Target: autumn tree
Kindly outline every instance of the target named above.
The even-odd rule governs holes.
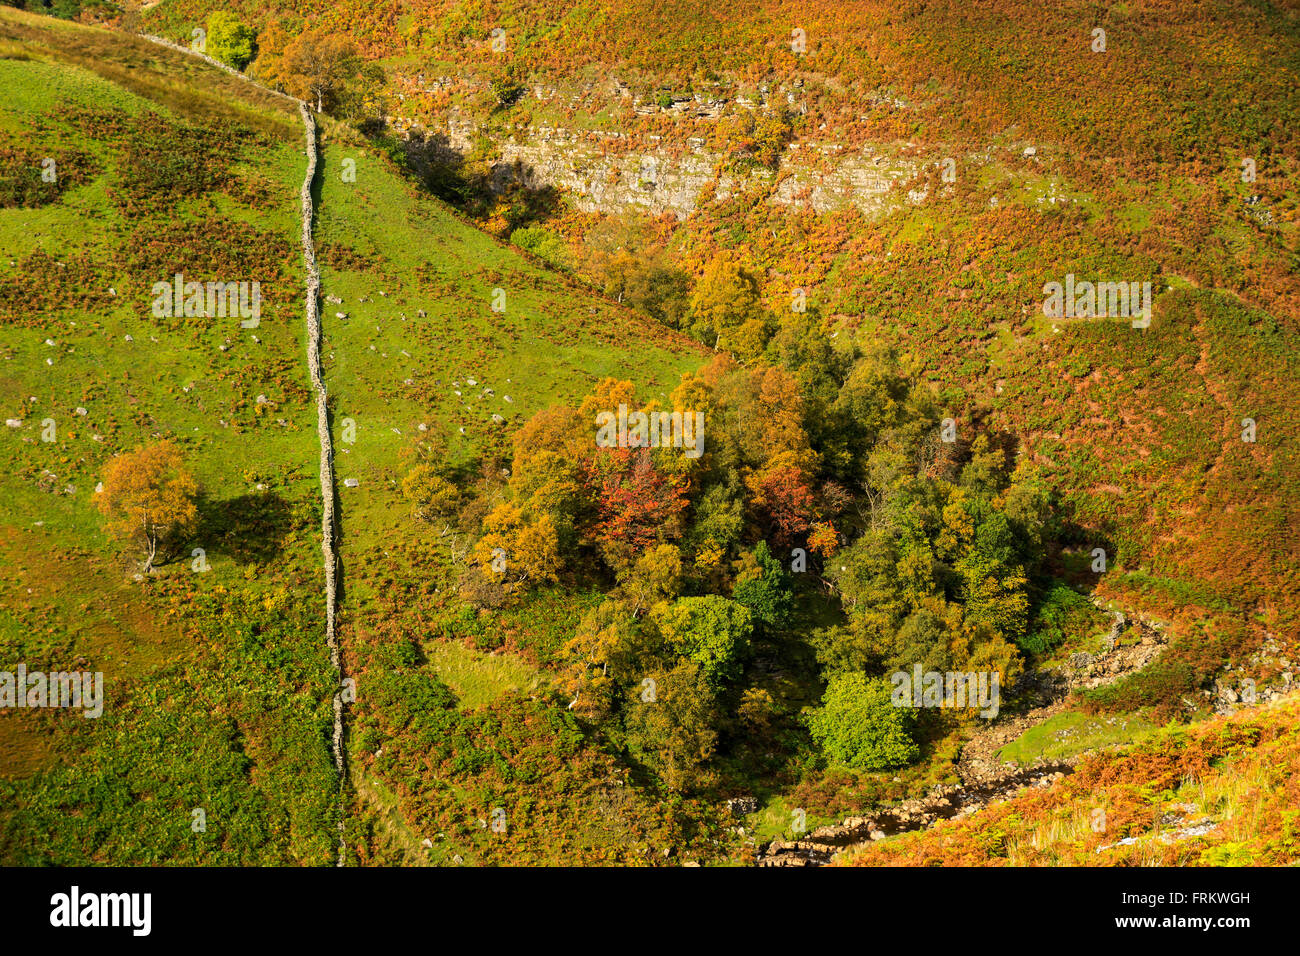
[[[129,541],[144,552],[143,571],[149,574],[160,554],[164,555],[180,535],[192,528],[197,517],[197,483],[190,471],[185,468],[179,450],[171,441],[162,441],[113,458],[105,469],[102,492],[97,500],[98,507],[107,520],[110,533]]]
[[[657,603],[674,598],[680,592],[683,571],[680,550],[672,544],[661,544],[643,553],[631,568],[626,569],[619,579],[622,591],[635,616]]]
[[[492,510],[484,520],[484,535],[477,543],[474,550],[475,560],[482,570],[504,585],[511,594],[536,584],[556,582],[561,564],[555,525],[547,514],[528,521],[520,509],[509,503],[502,503]]]
[[[788,547],[803,537],[809,530],[816,515],[814,496],[800,470],[791,464],[768,469],[752,477],[749,483],[753,494],[753,503],[764,524],[771,529],[773,541],[780,547]]]
[[[649,448],[604,450],[591,459],[588,481],[597,494],[596,540],[604,547],[607,558],[614,564],[633,559],[647,546],[655,541],[680,534],[680,523],[688,502],[678,482],[656,470]]]
[[[402,482],[403,495],[411,502],[414,514],[422,520],[431,521],[437,518],[446,518],[454,514],[459,507],[461,495],[460,489],[442,473],[438,466],[425,462],[420,462],[415,465]]]
[[[278,64],[277,78],[292,95],[309,102],[314,102],[318,114],[337,101],[349,80],[358,75],[361,65],[352,39],[318,30],[306,30],[287,44]]]
[[[286,89],[286,85],[282,77],[285,50],[294,39],[279,22],[270,22],[257,35],[257,56],[249,65],[248,74],[260,82],[277,89]]]
[[[690,301],[691,334],[705,344],[733,352],[742,360],[754,359],[762,350],[771,336],[771,319],[763,307],[757,278],[736,262],[721,256],[709,264],[696,286]]]

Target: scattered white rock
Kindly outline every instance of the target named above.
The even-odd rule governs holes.
[[[345,487],[351,488],[355,488],[359,486],[359,480],[355,478],[347,478],[344,482]]]
[[[22,420],[18,419],[11,419],[7,419],[5,423],[7,427],[14,428],[22,427]]]
[[[86,416],[88,413],[87,409],[79,406],[75,410],[75,414],[79,416]]]

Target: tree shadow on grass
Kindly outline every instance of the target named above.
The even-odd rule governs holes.
[[[230,557],[240,564],[264,564],[274,559],[281,553],[284,542],[294,523],[293,509],[285,499],[271,491],[244,495],[220,501],[201,495],[198,505],[199,517],[192,539],[192,547],[203,547],[210,555],[220,554]]]

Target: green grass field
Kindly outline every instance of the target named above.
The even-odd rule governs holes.
[[[1023,766],[1039,761],[1069,757],[1087,751],[1111,746],[1133,744],[1143,739],[1159,728],[1137,716],[1108,716],[1090,717],[1072,711],[1054,716],[1031,728],[1013,742],[1000,749],[997,755],[1003,761],[1014,762]]]
[[[328,863],[336,810],[328,744],[331,676],[323,637],[316,435],[306,372],[297,196],[305,164],[294,109],[184,56],[129,38],[5,10],[0,11],[0,80],[19,93],[0,106],[0,142],[28,163],[52,154],[70,183],[39,204],[0,211],[0,405],[20,426],[3,430],[0,655],[6,663],[104,671],[107,702],[98,721],[59,711],[7,712],[0,717],[0,858],[7,862]],[[373,602],[403,570],[437,576],[443,557],[409,518],[395,488],[406,467],[398,453],[421,434],[438,435],[461,456],[548,404],[582,394],[604,375],[635,377],[646,389],[663,390],[700,360],[697,348],[499,245],[416,192],[385,161],[330,125],[323,136],[316,236],[326,293],[344,304],[324,303],[326,377],[333,409],[342,520],[345,642],[390,613]],[[104,535],[93,492],[110,456],[161,437],[177,441],[203,489],[200,525],[184,553],[136,581],[133,557]],[[538,672],[522,658],[474,652],[443,641],[411,679],[432,687],[440,673],[469,712],[538,686]],[[178,271],[193,279],[260,280],[264,303],[260,326],[244,330],[236,318],[153,318],[150,288]],[[580,780],[564,762],[517,776],[503,789],[523,830],[531,805],[539,827],[554,813],[582,814],[587,798],[563,792]],[[439,812],[465,822],[468,858],[493,859],[490,842],[475,849],[479,798],[434,775]],[[527,729],[548,707],[539,701],[525,714],[505,713],[524,736],[500,742],[507,762],[530,748],[552,749],[554,731],[585,752],[572,728]],[[365,804],[419,819],[422,805],[411,786],[358,776]],[[574,819],[575,845],[601,854],[626,842]],[[350,646],[364,713],[370,674]],[[578,761],[617,775],[613,761],[593,749]],[[203,548],[210,571],[194,572],[188,549]],[[420,640],[419,606],[401,627]],[[338,175],[345,157],[356,162],[355,183]],[[496,288],[507,291],[505,312],[490,309]],[[206,829],[194,831],[195,809],[204,810]],[[56,441],[42,441],[50,418]]]
[[[5,568],[0,617],[0,658],[7,665],[104,672],[104,716],[89,721],[70,711],[7,711],[1,718],[0,855],[7,863],[326,863],[334,812],[327,740],[330,680],[323,640],[312,410],[307,401],[293,195],[306,163],[287,137],[291,117],[262,96],[246,99],[144,43],[5,10],[0,13],[0,78],[14,94],[0,106],[0,141],[31,156],[53,155],[74,184],[38,208],[0,208],[0,405],[19,426],[4,429],[0,562]],[[105,537],[93,494],[109,457],[160,437],[176,440],[202,486],[199,524],[185,551],[146,580],[133,579],[133,558]],[[152,317],[148,289],[174,270],[204,279],[263,279],[268,305],[256,331],[241,328],[237,317],[186,322]],[[130,206],[147,134],[159,131],[191,145],[187,161],[227,171],[221,193],[178,186],[173,202],[142,210]],[[233,231],[281,251],[274,266],[240,275],[203,275],[222,265],[204,246]],[[193,548],[203,548],[210,571],[194,571]],[[241,192],[250,185],[269,200],[249,203]]]

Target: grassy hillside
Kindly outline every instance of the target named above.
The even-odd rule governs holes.
[[[1,559],[7,569],[0,642],[6,664],[104,671],[107,704],[97,721],[64,711],[6,711],[0,718],[0,845],[6,862],[328,863],[335,812],[328,742],[332,681],[323,636],[316,439],[306,371],[297,196],[305,165],[296,108],[182,55],[135,39],[0,9],[0,68],[9,94],[0,114],[6,193],[0,216],[0,406],[21,425],[5,429]],[[335,406],[340,478],[360,478],[358,489],[342,489],[346,622],[360,635],[377,623],[376,595],[395,600],[384,548],[424,567],[427,544],[403,535],[390,479],[418,422],[468,444],[488,442],[496,429],[482,404],[471,413],[450,394],[449,379],[474,375],[498,384],[498,409],[512,418],[615,370],[632,371],[648,383],[675,378],[694,353],[646,323],[553,277],[412,193],[380,158],[326,137],[317,242],[328,294],[345,297],[348,320],[325,307],[327,378]],[[176,441],[203,487],[199,527],[181,555],[148,577],[133,576],[134,558],[106,537],[92,498],[105,464],[114,454],[161,437]],[[242,329],[237,318],[153,318],[151,287],[178,272],[197,280],[258,280],[264,297],[260,326]],[[476,703],[492,701],[494,667],[451,645],[447,682]],[[434,666],[400,675],[404,693],[429,693]],[[351,647],[364,703],[384,700]],[[497,320],[486,298],[497,285],[509,290],[509,310]],[[344,153],[358,163],[355,184],[336,175]],[[45,156],[57,160],[57,183],[38,180]],[[209,572],[194,572],[189,548],[205,548]],[[206,810],[206,832],[191,832],[192,809]],[[355,304],[362,292],[382,304],[381,289],[392,309]],[[341,432],[345,416],[357,422],[355,444]],[[40,437],[52,417],[55,441]]]
[[[1038,789],[960,820],[940,823],[931,830],[872,844],[846,855],[842,865],[1002,866],[1007,865],[1084,866],[1284,865],[1294,861],[1299,837],[1295,823],[1297,736],[1300,709],[1294,700],[1263,710],[1246,712],[1186,729],[1159,731],[1124,753],[1106,752],[1086,758],[1073,774],[1051,788]]]
[[[691,0],[659,5],[559,5],[541,0],[354,7],[294,2],[268,5],[165,0],[143,15],[143,24],[181,37],[213,8],[233,9],[255,25],[346,27],[365,54],[404,74],[440,78],[433,92],[394,86],[387,110],[437,129],[451,117],[472,118],[488,142],[511,138],[519,124],[619,130],[627,137],[610,149],[659,153],[668,164],[692,135],[722,154],[717,177],[753,168],[769,147],[786,160],[826,147],[814,168],[827,169],[865,143],[887,158],[916,164],[916,175],[896,183],[882,219],[771,203],[787,173],[760,179],[677,224],[618,222],[621,240],[647,257],[660,251],[695,280],[718,255],[742,258],[763,280],[767,301],[779,311],[800,287],[827,322],[865,344],[894,344],[960,416],[1010,431],[1069,501],[1083,546],[1107,546],[1113,573],[1097,582],[1101,593],[1193,626],[1224,613],[1237,631],[1258,625],[1292,635],[1300,625],[1294,516],[1296,336],[1300,326],[1300,195],[1296,194],[1300,20],[1292,4],[1135,2],[1103,11],[1084,3],[867,3],[838,7],[764,1],[739,15]],[[1157,298],[1154,327],[1140,334],[1108,322],[1053,327],[1041,318],[1042,286],[1069,273],[1095,280],[1151,281]],[[569,242],[566,259],[599,272],[591,251],[605,217],[566,211],[561,204],[539,224]],[[719,101],[720,117],[698,117],[654,105],[665,97]],[[502,109],[489,88],[504,75],[522,84],[522,98]],[[1260,425],[1256,444],[1239,441],[1244,417]],[[490,30],[506,33],[506,51],[493,51]],[[955,184],[939,179],[946,158],[954,160]],[[790,47],[795,28],[804,31],[803,53]],[[1105,30],[1105,50],[1094,50],[1093,29]],[[1248,157],[1257,173],[1248,183],[1241,174]]]
[[[0,107],[0,398],[6,417],[0,561],[17,569],[0,588],[0,653],[16,660],[105,670],[110,706],[97,722],[61,713],[0,713],[0,858],[18,861],[329,862],[337,812],[328,751],[333,676],[323,644],[317,446],[304,358],[297,194],[305,163],[295,105],[129,33],[138,28],[185,41],[211,10],[232,11],[262,31],[249,75],[299,88],[290,36],[342,33],[382,72],[352,64],[321,120],[315,227],[337,500],[344,673],[357,682],[347,715],[346,862],[366,864],[637,863],[746,859],[743,844],[955,782],[969,715],[876,708],[880,677],[910,664],[1001,672],[1008,693],[1020,671],[1104,648],[1108,605],[1170,621],[1168,647],[1147,667],[1089,691],[1003,752],[1007,760],[1123,743],[1050,790],[925,834],[863,849],[860,862],[1084,863],[1100,846],[1107,861],[1282,862],[1294,849],[1270,760],[1285,765],[1293,705],[1178,730],[1159,725],[1207,716],[1217,675],[1276,683],[1256,649],[1293,647],[1300,630],[1300,537],[1294,533],[1300,469],[1300,195],[1296,189],[1300,20],[1292,7],[1225,0],[1205,4],[955,3],[816,5],[764,2],[739,14],[684,0],[654,7],[519,0],[378,4],[165,0],[98,31],[0,9],[0,79],[16,91]],[[691,215],[651,217],[498,180],[498,150],[516,137],[559,126],[615,133],[601,157],[652,153],[668,164],[704,143],[713,171]],[[199,527],[176,558],[148,576],[103,531],[92,491],[113,454],[159,438],[176,441],[204,487]],[[619,404],[708,409],[709,451],[702,460],[592,447],[589,412]],[[261,282],[263,322],[150,315],[151,286],[173,276]],[[1046,318],[1044,284],[1066,278],[1151,284],[1151,323]],[[814,186],[846,161],[906,169],[874,208],[813,208]],[[437,130],[470,119],[473,143],[464,161],[404,148],[384,116]],[[1216,826],[1168,841],[1143,828],[1181,826],[1193,809]],[[1108,793],[1106,828],[1081,831],[1092,791]],[[723,802],[735,793],[759,798],[741,832]],[[667,708],[640,694],[647,673],[672,690]],[[878,717],[891,728],[860,748],[852,734]],[[204,548],[212,570],[191,571],[190,548]],[[193,808],[207,808],[207,832],[187,828]]]
[[[334,809],[327,742],[331,680],[323,641],[313,420],[305,374],[295,192],[305,169],[293,113],[275,101],[146,43],[6,10],[0,11],[0,71],[9,94],[0,110],[6,183],[37,181],[25,197],[9,192],[0,212],[0,404],[14,425],[3,432],[4,611],[0,619],[0,656],[7,666],[104,672],[104,716],[90,721],[74,711],[6,710],[0,719],[3,744],[0,854],[7,863],[324,863],[330,860]],[[109,458],[160,437],[176,441],[202,484],[200,518],[191,543],[155,576],[136,578],[133,557],[106,537],[93,498]],[[264,299],[260,326],[244,330],[238,318],[154,318],[150,288],[178,272],[196,280],[259,280]],[[56,160],[59,180],[45,189],[37,174],[46,156]],[[195,572],[191,549],[203,548],[210,571]],[[205,810],[206,831],[192,830],[195,808]]]
[[[503,453],[509,465],[509,439],[525,420],[552,403],[579,398],[603,377],[631,378],[650,394],[669,391],[683,372],[704,361],[696,344],[545,269],[451,216],[443,205],[418,193],[389,163],[340,129],[325,139],[317,234],[325,295],[342,301],[325,303],[325,374],[332,400],[337,448],[345,595],[342,618],[347,668],[359,681],[353,756],[359,803],[355,842],[385,862],[584,862],[645,859],[649,846],[681,841],[655,802],[626,788],[626,768],[584,740],[572,718],[538,689],[547,679],[535,670],[564,639],[582,608],[563,595],[502,613],[464,616],[445,537],[414,519],[400,486],[413,461],[425,455],[456,460]],[[389,792],[406,823],[396,828],[374,813]],[[480,827],[498,805],[510,814],[505,835]]]

